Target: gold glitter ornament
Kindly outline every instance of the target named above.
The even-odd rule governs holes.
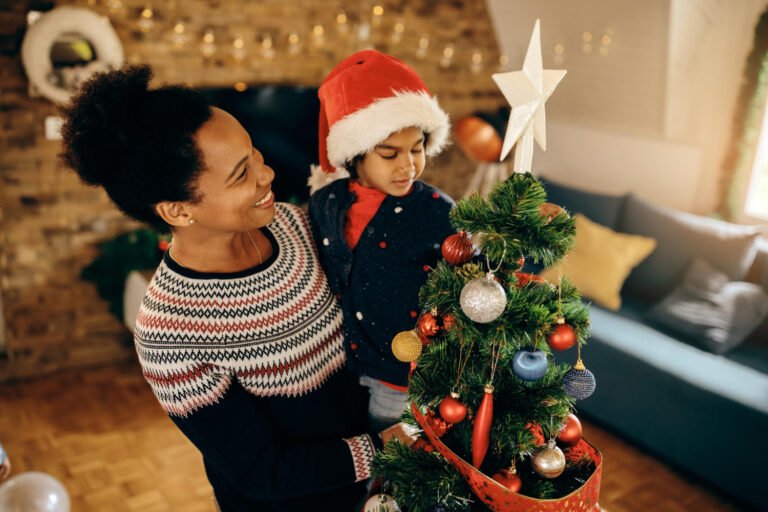
[[[415,328],[414,330],[400,332],[393,338],[391,346],[392,352],[399,361],[406,362],[410,362],[414,361],[420,357],[422,350],[422,343]]]

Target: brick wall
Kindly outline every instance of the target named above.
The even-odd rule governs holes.
[[[93,284],[80,280],[80,271],[98,254],[97,243],[139,226],[123,217],[100,190],[86,187],[57,158],[59,142],[44,140],[44,119],[57,113],[56,107],[42,98],[30,98],[19,52],[29,9],[47,10],[53,5],[83,5],[109,17],[123,42],[127,63],[151,63],[160,82],[182,82],[201,87],[279,83],[317,86],[325,74],[344,56],[369,44],[412,64],[454,119],[477,110],[493,110],[504,103],[489,75],[496,70],[499,55],[484,0],[450,1],[382,1],[383,15],[374,16],[375,3],[365,0],[262,0],[170,0],[152,2],[152,27],[144,33],[138,23],[146,2],[103,0],[77,2],[3,2],[0,6],[0,230],[0,291],[5,323],[5,351],[0,350],[0,380],[35,375],[60,369],[107,363],[134,357],[129,334],[97,294]],[[424,178],[457,198],[462,192],[475,166],[454,147],[428,164]],[[209,57],[203,56],[203,34],[212,32],[216,51]],[[469,72],[474,50],[480,50],[485,68],[477,74]],[[453,45],[453,60],[448,68],[441,65],[446,45]],[[370,24],[370,40],[366,43],[358,38],[360,24]],[[324,44],[318,46],[313,34],[317,25],[322,25]],[[291,33],[297,34],[299,49],[294,56],[290,50]],[[241,37],[243,57],[236,59],[234,41]],[[426,54],[419,55],[419,41],[428,36]],[[180,20],[184,29],[180,34],[174,31]]]

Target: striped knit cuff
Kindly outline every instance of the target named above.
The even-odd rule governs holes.
[[[371,466],[376,450],[372,440],[368,434],[364,434],[359,436],[343,439],[349,446],[353,461],[355,472],[355,483],[370,478],[371,474]]]

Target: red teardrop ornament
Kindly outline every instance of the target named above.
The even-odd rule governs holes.
[[[477,410],[474,423],[472,438],[472,453],[473,465],[479,469],[486,454],[489,444],[490,431],[493,415],[493,386],[489,384],[485,386],[484,395],[480,405]]]

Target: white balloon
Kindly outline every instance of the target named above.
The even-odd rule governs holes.
[[[12,477],[0,486],[0,511],[5,512],[70,512],[70,498],[65,488],[58,480],[47,474],[40,472],[25,472]]]

